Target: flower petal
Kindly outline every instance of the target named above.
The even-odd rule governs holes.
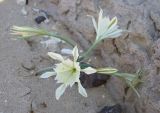
[[[43,73],[40,77],[41,78],[48,78],[52,76],[56,75],[56,72],[47,72]]]
[[[92,16],[91,15],[92,21],[92,22],[94,26],[96,32],[97,34],[98,27],[97,29],[97,24],[95,18]]]
[[[48,55],[52,58],[56,60],[63,61],[64,60],[62,56],[59,54],[51,52],[48,52]]]
[[[87,95],[86,91],[81,84],[79,80],[78,85],[78,90],[79,92],[82,96],[87,97]]]
[[[61,83],[72,86],[76,81],[77,83],[77,80],[79,80],[80,71],[80,67],[78,62],[75,63],[73,68],[73,61],[72,61],[68,59],[69,60],[64,60],[62,63],[58,64],[55,70],[56,74],[57,72],[57,77],[56,75],[55,80],[56,80],[60,83]],[[74,69],[76,70],[73,70]]]
[[[79,56],[78,49],[76,45],[73,49],[72,53],[74,58],[74,62],[76,62]]]
[[[67,87],[65,84],[62,84],[61,86],[56,89],[56,98],[58,101],[61,96],[62,96],[64,92]]]
[[[98,29],[100,26],[100,22],[102,21],[103,17],[103,11],[104,10],[100,9],[98,20]]]
[[[87,68],[80,70],[82,71],[86,73],[86,74],[90,74],[98,72],[97,71],[97,70],[91,67],[87,67]]]
[[[108,27],[109,29],[112,25],[113,26],[117,25],[118,19],[117,21],[117,17],[114,17],[110,22],[109,26]]]

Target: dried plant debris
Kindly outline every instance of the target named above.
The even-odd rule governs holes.
[[[120,105],[118,104],[117,104],[113,106],[106,106],[99,112],[97,113],[122,113],[122,109]]]

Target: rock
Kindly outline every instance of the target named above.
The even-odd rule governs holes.
[[[117,105],[111,106],[106,106],[99,112],[97,113],[122,113],[122,109],[120,105],[118,103]]]
[[[105,84],[109,78],[109,75],[100,74],[96,73],[88,75],[84,73],[81,73],[80,76],[80,80],[84,88],[91,88],[98,87]]]
[[[17,4],[20,5],[24,6],[26,4],[26,0],[17,0]]]
[[[28,13],[25,7],[23,7],[21,11],[22,15],[27,16],[28,14]]]
[[[44,47],[48,49],[50,51],[54,52],[59,51],[60,47],[59,49],[59,43],[62,41],[59,39],[46,37],[44,38],[48,38],[50,39],[43,40],[40,42],[43,46]]]
[[[38,24],[40,24],[40,23],[45,21],[46,19],[47,18],[43,16],[39,16],[35,18],[35,22]]]
[[[63,48],[61,51],[62,54],[71,55],[72,54],[72,50],[71,49]]]

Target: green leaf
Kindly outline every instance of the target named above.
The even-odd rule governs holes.
[[[48,78],[52,76],[56,75],[56,72],[47,72],[43,73],[40,77],[41,78]]]
[[[114,17],[110,22],[110,23],[108,27],[109,29],[111,26],[115,26],[117,23],[118,22],[117,17]]]
[[[143,82],[139,79],[139,75],[135,74],[134,76],[134,74],[124,73],[115,73],[111,75],[119,77],[123,79],[124,79],[128,86],[136,93],[139,98],[140,96],[140,95],[136,89],[135,87],[141,82]]]
[[[140,98],[140,94],[139,93],[132,84],[133,83],[128,82],[127,84],[128,84],[131,89],[132,87],[132,90],[136,93],[139,98]]]
[[[80,62],[80,65],[81,69],[84,69],[88,67],[93,67],[91,65],[83,62]]]
[[[118,70],[114,68],[110,67],[106,67],[108,68],[101,68],[97,69],[97,73],[105,74],[109,74],[116,73]]]
[[[131,74],[127,73],[113,73],[112,75],[123,78],[127,80],[132,81],[136,78],[136,75]]]

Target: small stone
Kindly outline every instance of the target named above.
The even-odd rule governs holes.
[[[122,113],[122,109],[120,105],[118,103],[117,105],[111,106],[106,106],[98,113]]]
[[[62,42],[61,41],[60,39],[54,39],[53,38],[39,42],[46,48],[47,48],[51,46],[54,46],[55,49],[58,45],[58,43]]]
[[[102,95],[103,100],[105,97],[105,95]]]
[[[47,19],[43,16],[39,16],[35,18],[35,21],[37,24],[41,24],[40,23],[45,21]]]
[[[76,3],[78,6],[81,2],[81,0],[77,0]]]
[[[71,55],[72,54],[72,50],[71,49],[63,48],[61,51],[62,54]]]
[[[28,5],[29,1],[30,0],[26,0],[26,5]]]
[[[6,103],[9,101],[5,100],[3,101]]]
[[[48,24],[50,21],[51,20],[48,19],[44,20],[44,23]]]
[[[28,15],[28,13],[25,7],[23,7],[21,11],[22,15],[24,15],[24,16]]]
[[[17,4],[19,5],[23,5],[22,6],[26,4],[26,0],[17,0]]]
[[[83,53],[83,50],[78,51],[81,53]]]

